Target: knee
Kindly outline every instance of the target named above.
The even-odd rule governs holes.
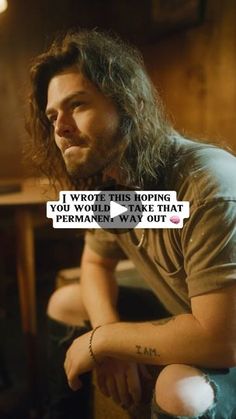
[[[167,413],[178,416],[197,416],[203,413],[213,405],[215,396],[214,390],[201,371],[196,368],[180,364],[172,364],[174,365],[169,365],[162,370],[157,379],[155,389],[155,399],[158,406]]]
[[[71,284],[73,285],[68,285],[58,289],[59,290],[54,291],[49,300],[47,308],[47,315],[51,318],[58,321],[68,324],[75,325],[79,324],[88,318],[82,299],[81,292],[79,284]]]

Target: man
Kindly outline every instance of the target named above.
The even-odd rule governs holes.
[[[236,418],[236,284],[236,244],[235,175],[236,163],[233,155],[212,145],[187,140],[174,131],[164,117],[156,94],[137,51],[119,40],[94,31],[83,31],[78,33],[71,33],[55,42],[47,52],[38,57],[32,67],[31,119],[30,130],[33,141],[34,160],[54,183],[58,181],[69,189],[100,189],[108,181],[123,185],[123,189],[132,188],[163,190],[176,190],[178,200],[190,201],[190,216],[182,229],[136,230],[116,235],[100,230],[88,232],[82,260],[82,272],[80,284],[68,286],[55,292],[49,302],[48,314],[53,324],[53,340],[52,360],[59,359],[64,365],[69,386],[75,393],[68,390],[57,373],[61,367],[54,364],[54,404],[51,408],[51,418],[77,417],[86,418],[81,406],[84,400],[81,395],[85,388],[82,384],[89,371],[96,369],[100,389],[125,408],[140,402],[148,375],[147,364],[156,366],[156,380],[151,409],[151,418],[185,417],[222,418]],[[118,292],[114,277],[114,269],[121,256],[121,249],[134,263],[155,293],[155,304],[139,304],[138,321],[128,321],[125,313],[120,317]],[[134,309],[137,299],[131,304]],[[151,312],[145,316],[146,309]]]

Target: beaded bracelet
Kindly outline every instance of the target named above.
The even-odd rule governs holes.
[[[94,334],[98,328],[99,329],[102,326],[100,325],[96,327],[92,330],[89,341],[89,352],[91,357],[96,365],[99,365],[99,363],[96,358],[93,351],[92,346],[92,342]]]

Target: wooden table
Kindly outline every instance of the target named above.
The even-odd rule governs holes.
[[[34,232],[33,217],[36,206],[45,204],[47,200],[58,199],[43,180],[38,180],[29,179],[15,182],[15,180],[1,181],[0,185],[20,183],[21,190],[16,192],[0,194],[0,209],[4,207],[14,211],[14,218],[16,233],[17,259],[16,262],[20,304],[22,327],[26,339],[26,343],[28,366],[28,380],[31,403],[30,417],[34,418],[38,417],[37,414],[38,396],[37,391],[38,387],[36,335],[36,303],[35,278]],[[46,217],[46,207],[45,209],[45,219]]]

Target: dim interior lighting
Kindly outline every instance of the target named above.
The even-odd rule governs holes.
[[[7,8],[8,6],[7,0],[0,0],[0,13],[4,12]]]

